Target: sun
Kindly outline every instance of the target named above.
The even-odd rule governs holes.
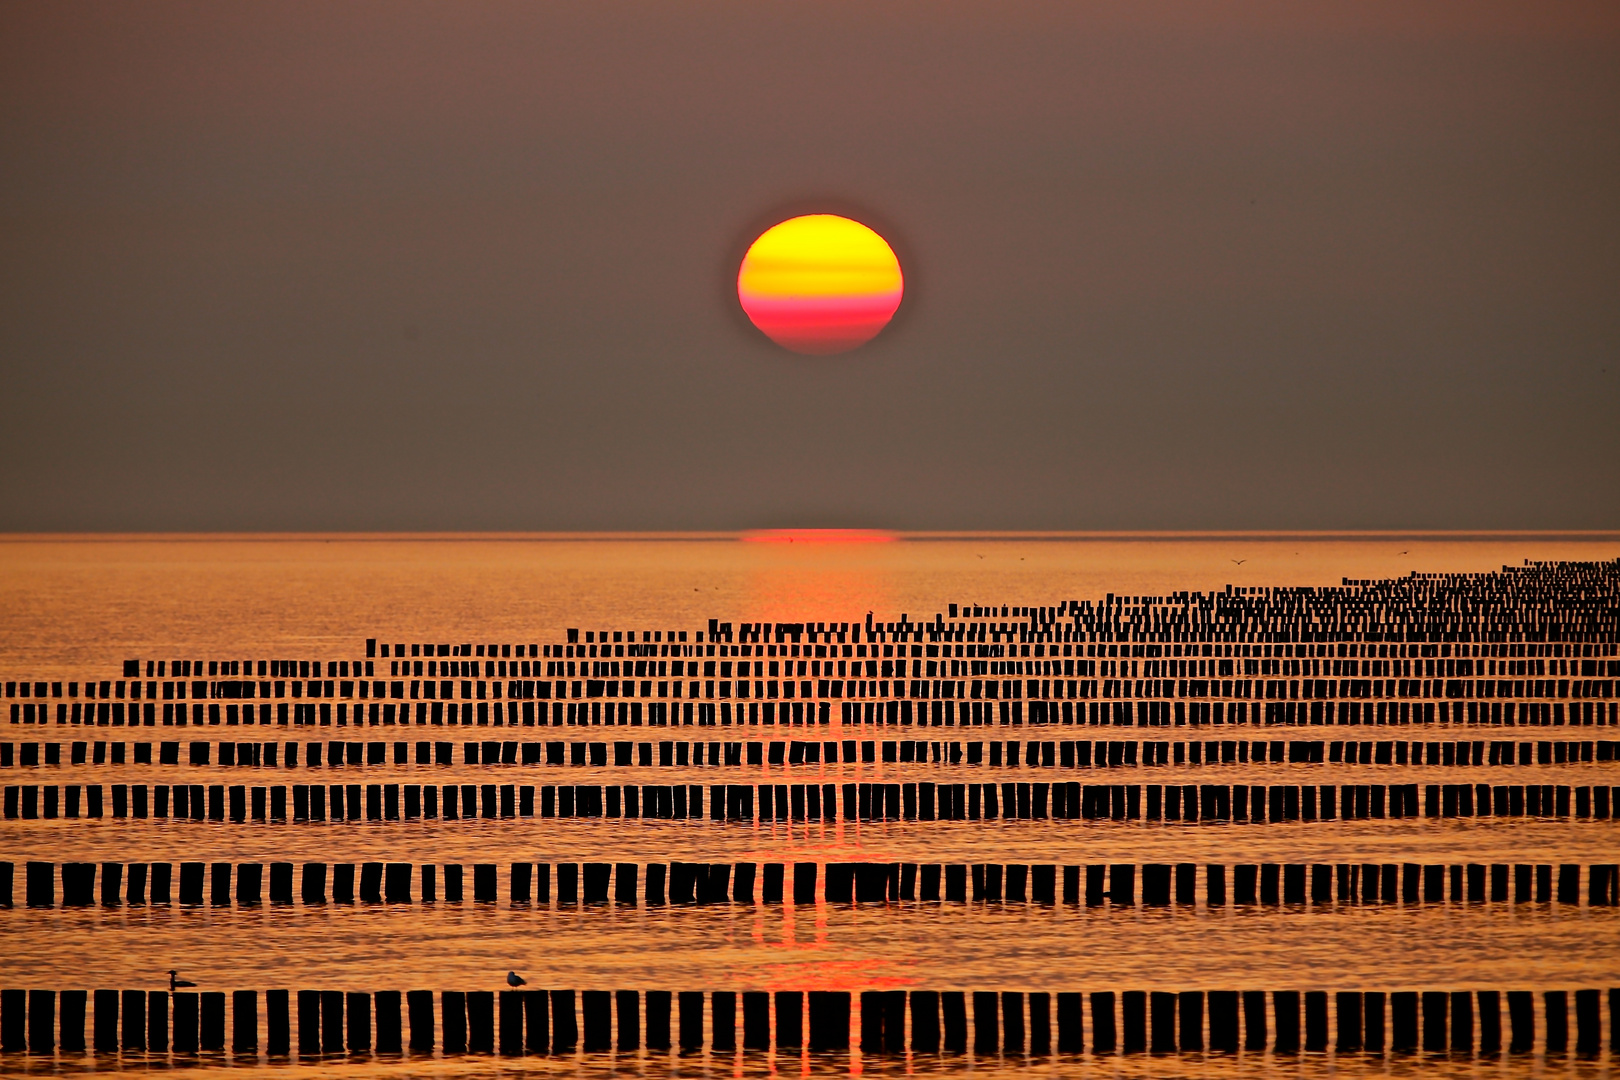
[[[829,213],[793,217],[766,230],[748,249],[738,273],[738,299],[752,323],[776,344],[805,355],[830,355],[850,350],[872,339],[888,324],[901,302],[904,283],[899,261],[883,237],[862,223]]]

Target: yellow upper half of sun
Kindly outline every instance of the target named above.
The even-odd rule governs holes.
[[[904,282],[896,255],[882,237],[866,226],[842,216],[819,214],[792,218],[768,229],[749,248],[738,275],[739,292],[769,298],[864,296],[900,291]]]

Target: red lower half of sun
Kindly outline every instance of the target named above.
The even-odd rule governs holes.
[[[803,354],[824,355],[846,351],[872,339],[889,323],[902,297],[896,292],[867,296],[794,299],[764,298],[741,293],[739,297],[745,312],[756,327],[777,344]]]

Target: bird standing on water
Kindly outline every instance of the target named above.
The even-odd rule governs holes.
[[[515,973],[515,971],[509,971],[506,977],[507,985],[514,987],[526,986],[526,981]]]
[[[179,979],[177,976],[177,970],[171,968],[168,973],[169,975],[169,988],[171,992],[179,988],[188,988],[198,986],[195,982]]]

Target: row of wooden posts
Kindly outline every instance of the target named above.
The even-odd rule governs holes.
[[[1573,701],[1467,700],[1285,700],[1287,683],[1273,683],[1280,693],[1269,701],[1172,700],[1174,679],[1155,691],[1152,680],[1137,680],[1136,694],[1105,681],[1102,700],[1096,700],[1096,680],[1067,680],[1070,700],[1022,699],[1021,680],[1006,680],[1009,697],[969,700],[951,697],[956,680],[911,681],[909,697],[840,702],[837,720],[844,727],[953,728],[1051,726],[1167,728],[1427,726],[1552,727],[1613,727],[1620,723],[1620,702],[1613,701],[1615,680],[1561,680]],[[846,682],[822,679],[819,701],[699,701],[697,681],[686,700],[614,700],[600,680],[573,681],[573,701],[511,700],[445,701],[356,702],[192,703],[128,702],[44,703],[11,703],[10,723],[27,727],[43,725],[108,728],[171,727],[493,727],[500,728],[623,727],[776,728],[832,725],[835,716],[825,695]],[[1225,695],[1248,698],[1250,687],[1226,680]],[[907,695],[906,682],[895,680],[895,694]],[[712,700],[716,682],[707,679],[704,690]],[[1057,679],[1049,688],[1056,694],[1066,680]],[[651,682],[642,682],[643,699],[651,693]],[[1548,679],[1546,693],[1553,696],[1557,683]]]
[[[1035,992],[983,991],[706,991],[566,990],[434,991],[242,990],[225,992],[0,989],[0,1052],[36,1054],[209,1054],[315,1057],[342,1054],[533,1054],[768,1051],[885,1054],[967,1054],[978,1057],[1203,1052],[1316,1053],[1497,1055],[1530,1053],[1600,1055],[1620,1036],[1620,989],[1607,990],[1609,1038],[1604,1040],[1603,991],[1318,991],[1274,990]]]
[[[1197,905],[1201,891],[1205,906],[1463,903],[1551,903],[1605,907],[1620,905],[1620,868],[1615,864],[1222,864],[1108,864],[748,863],[557,863],[473,864],[472,902],[550,905],[708,903],[793,903],[797,904],[905,901],[1137,906]],[[24,902],[28,907],[158,905],[256,906],[265,900],[266,864],[214,862],[160,863],[28,863],[25,869]],[[278,862],[268,864],[268,901],[273,904],[464,902],[468,875],[461,864]],[[14,865],[0,862],[0,902],[12,904]]]
[[[1199,741],[1133,740],[1010,740],[980,741],[904,740],[754,741],[557,741],[483,740],[462,742],[329,740],[304,742],[168,741],[155,744],[148,742],[0,742],[0,768],[93,764],[182,764],[182,746],[186,765],[274,768],[414,765],[509,765],[663,767],[742,765],[811,765],[849,763],[916,763],[1078,768],[1269,763],[1333,763],[1393,765],[1497,766],[1614,762],[1618,740],[1464,740],[1433,741],[1213,740]]]
[[[1219,822],[1255,824],[1396,818],[1525,817],[1607,821],[1620,803],[1620,787],[1578,785],[1374,784],[1317,785],[1009,783],[904,783],[600,785],[393,784],[197,785],[6,785],[3,792],[3,819],[183,819],[218,822],[291,822],[580,818],[811,822],[854,821],[1105,820],[1171,823]]]

